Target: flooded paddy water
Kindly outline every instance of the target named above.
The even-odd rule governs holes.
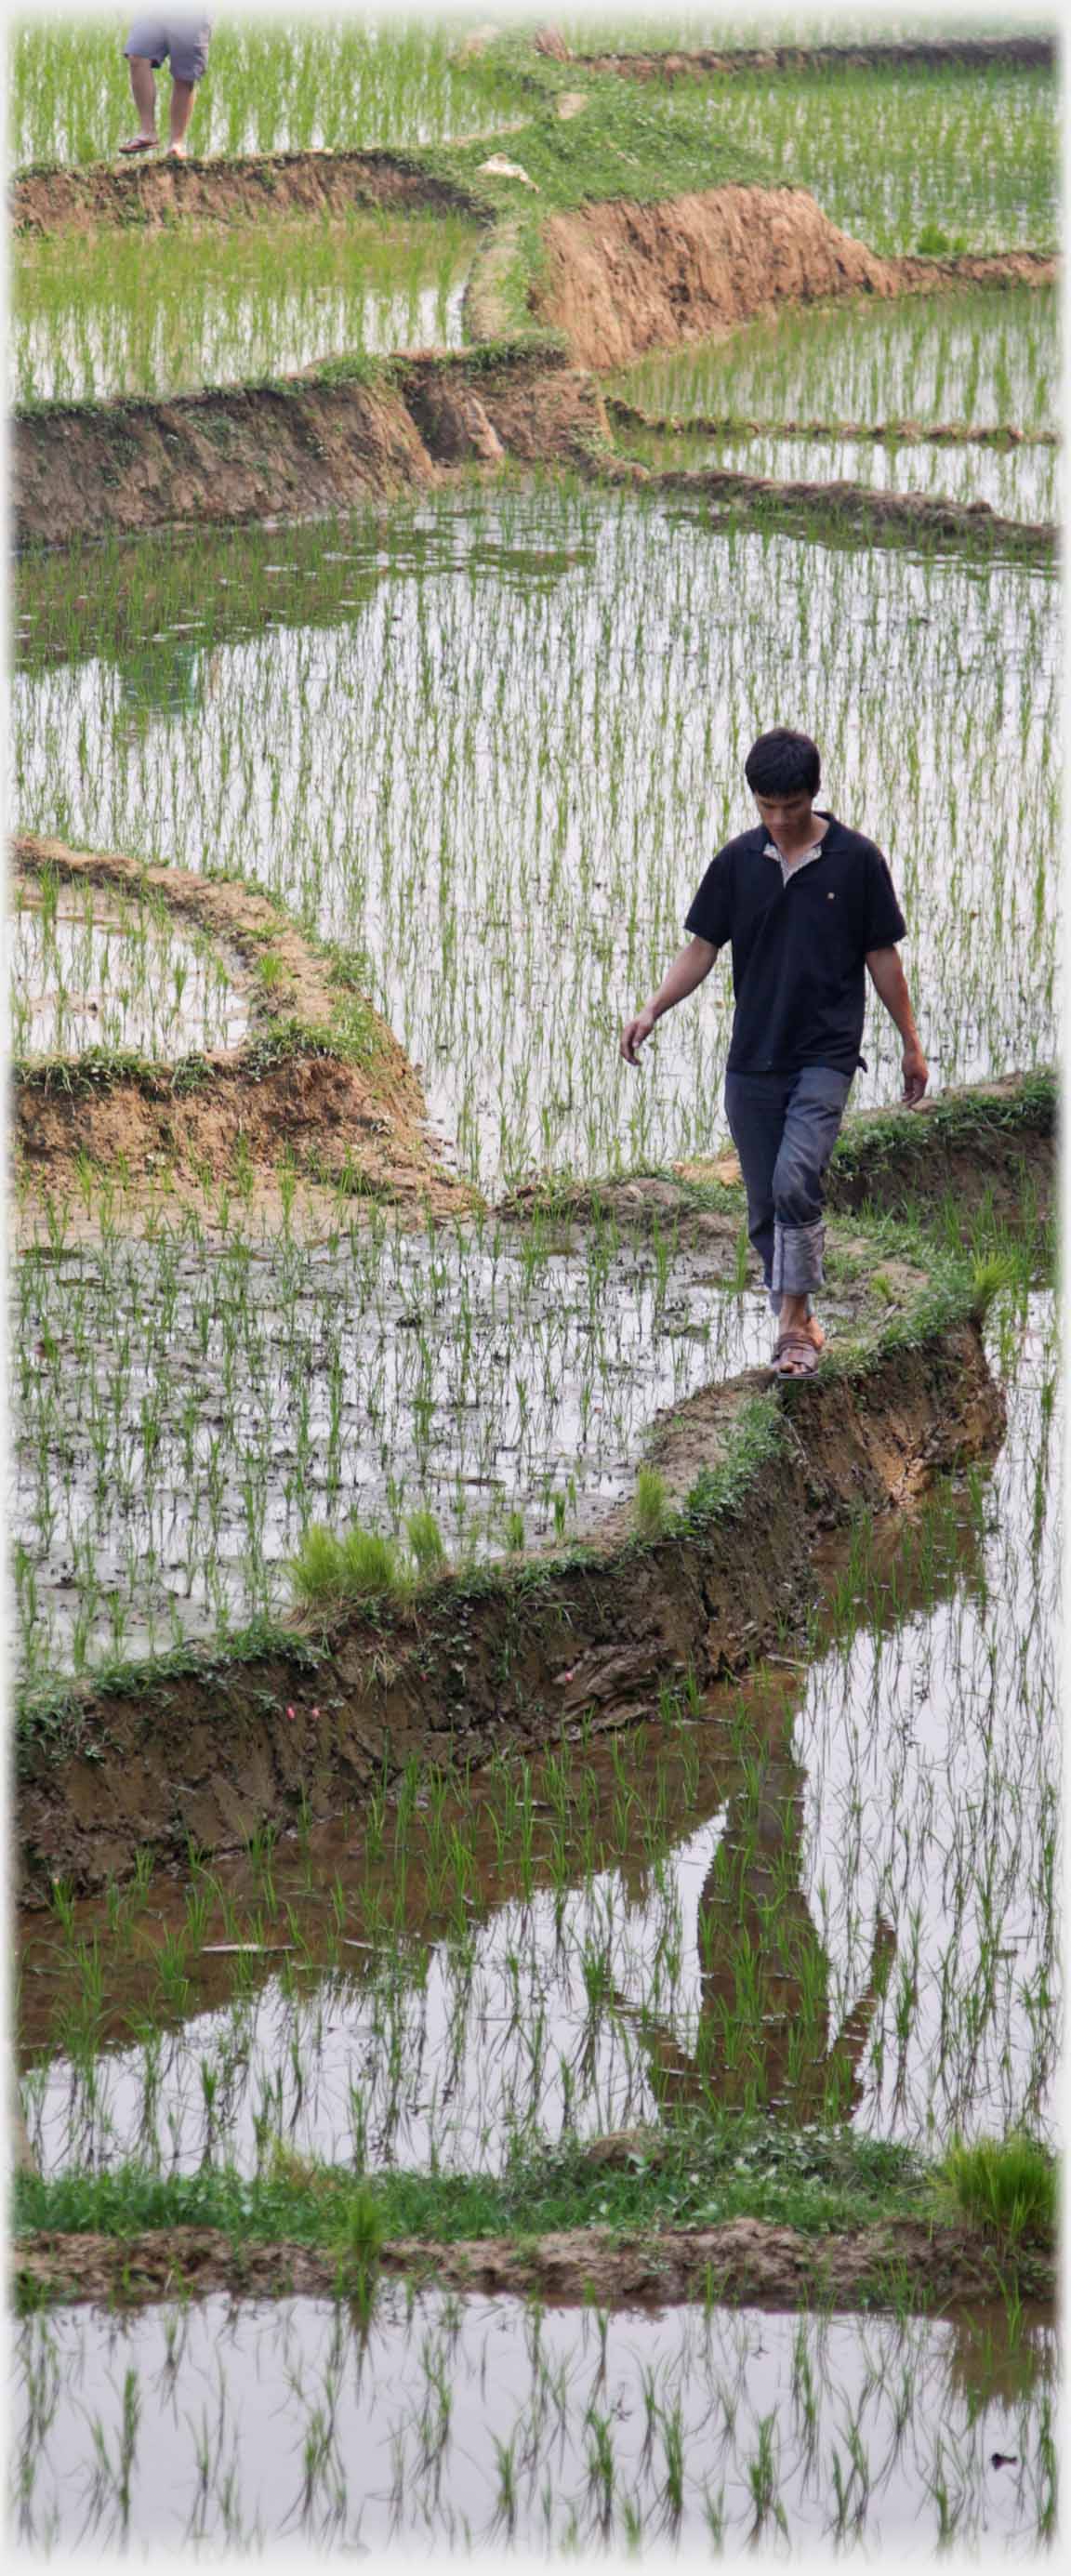
[[[46,2173],[138,2163],[189,2174],[221,2162],[253,2175],[277,2147],[362,2169],[497,2170],[512,2154],[709,2107],[765,2111],[795,2127],[831,2118],[932,2151],[954,2135],[1049,2125],[1059,2006],[1053,1902],[1059,1788],[1053,1618],[1059,1556],[1052,1437],[1056,1321],[1051,1298],[1037,1296],[995,1329],[992,1358],[1008,1379],[1009,1432],[992,1473],[938,1488],[919,1523],[870,1550],[863,1533],[825,1569],[815,1641],[704,1701],[670,1693],[647,1727],[607,1736],[583,1721],[530,1765],[505,1760],[464,1783],[408,1772],[395,1799],[195,1872],[184,1894],[142,1879],[27,1924],[20,2000],[27,2118]]]
[[[232,979],[241,965],[194,925],[182,922],[160,897],[132,898],[98,883],[65,883],[46,875],[15,883],[9,951],[9,991],[12,1055],[17,1059],[76,1057],[93,1048],[166,1059],[214,1048],[234,1048],[246,1033],[249,1012]]]
[[[334,2302],[302,2299],[232,2305],[218,2296],[189,2309],[170,2303],[124,2319],[80,2307],[24,2320],[15,2339],[13,2538],[39,2549],[193,2548],[284,2547],[295,2560],[333,2549],[595,2551],[854,2543],[920,2557],[951,2541],[1021,2550],[1053,2527],[1055,2356],[1052,2325],[1025,2315],[1011,2330],[1002,2312],[942,2322],[689,2308],[657,2312],[546,2308],[384,2282],[364,2320]]]
[[[719,1089],[732,1011],[725,973],[660,1028],[639,1075],[618,1061],[615,1031],[660,977],[711,854],[741,824],[740,761],[771,707],[787,703],[824,746],[830,805],[880,839],[911,925],[910,970],[936,1087],[1050,1060],[1054,1047],[1057,587],[1047,571],[710,527],[701,508],[554,484],[437,495],[377,517],[240,537],[223,552],[201,539],[84,550],[23,570],[15,693],[15,801],[20,825],[66,838],[259,877],[314,929],[365,952],[375,1000],[422,1071],[434,1123],[484,1186],[548,1164],[591,1172],[713,1151],[724,1131]],[[891,1097],[898,1069],[896,1031],[873,1004],[853,1104]],[[131,554],[152,601],[151,624],[131,591]],[[800,634],[814,641],[801,674]]]
[[[8,2528],[25,2547],[651,2548],[845,2544],[927,2555],[952,2540],[1020,2555],[1054,2530],[1055,2330],[987,2255],[997,2303],[922,2316],[923,2272],[880,2275],[878,2316],[821,2298],[791,2315],[713,2285],[621,2307],[396,2279],[375,2227],[453,2238],[464,2192],[497,2189],[514,2251],[531,2227],[617,2231],[634,2172],[644,2240],[741,2223],[822,2232],[939,2209],[953,2140],[1058,2140],[1057,1305],[1043,1268],[981,1209],[975,1247],[1000,1273],[986,1345],[1009,1415],[1000,1454],[817,1546],[810,1603],[787,1602],[779,1649],[711,1692],[676,1665],[627,1727],[610,1699],[475,1767],[405,1763],[332,1816],[132,1875],[84,1898],[62,1880],[21,1924],[14,2029],[39,2241],[83,2243],[92,2301],[20,2273]],[[905,955],[935,1089],[1050,1062],[1055,1051],[1056,580],[1022,563],[733,527],[680,496],[509,472],[332,520],[67,549],[22,563],[12,732],[18,825],[71,843],[259,881],[344,957],[421,1070],[444,1160],[490,1191],[540,1173],[590,1177],[717,1151],[730,1004],[725,967],[629,1073],[616,1031],[662,972],[711,853],[746,820],[741,761],[754,734],[782,715],[821,741],[828,804],[886,849],[911,928]],[[99,1172],[16,1264],[16,1582],[25,1673],[46,1727],[102,1659],[206,1641],[223,1669],[241,1623],[288,1607],[304,1538],[319,1524],[436,1543],[459,1567],[569,1540],[631,1492],[653,1416],[767,1356],[771,1324],[725,1217],[683,1242],[529,1213],[405,1231],[370,1200],[308,1241],[282,1175],[272,1237],[242,1158],[130,1235]],[[1055,515],[1055,297],[1012,289],[789,315],[633,368],[611,391],[694,430],[621,449],[785,477],[939,492],[1031,520]],[[461,335],[468,230],[359,217],[344,228],[28,244],[14,368],[29,400],[152,394]],[[716,94],[727,121],[877,248],[941,248],[953,174],[965,242],[1047,241],[1051,83],[1012,71],[973,82],[736,77]],[[239,998],[193,934],[66,889],[16,920],[14,1012],[21,1053],[234,1044]],[[353,142],[340,112],[402,140],[505,120],[504,101],[424,30],[364,48],[325,28],[286,83],[253,32],[221,30],[199,109],[208,150]],[[224,2297],[248,2248],[285,2257],[303,2191],[304,2223],[346,2192],[361,2263],[324,2291]],[[57,36],[17,131],[65,153],[87,129],[87,64]],[[898,1041],[872,1013],[852,1107],[896,1097]],[[232,2271],[184,2270],[182,2226],[231,2237]],[[137,2309],[137,2226],[176,2246]],[[1005,445],[900,435],[946,425],[1025,433]],[[835,1273],[825,1318],[847,1340],[852,1298]]]
[[[284,375],[334,359],[461,344],[461,305],[478,231],[455,217],[386,217],[356,209],[344,223],[288,224],[276,220],[176,238],[174,230],[19,243],[13,263],[13,313],[9,364],[14,402],[88,402],[120,396],[161,397],[196,388]]]
[[[578,1534],[632,1489],[644,1436],[655,1414],[711,1380],[733,1376],[769,1354],[767,1300],[752,1284],[727,1291],[724,1241],[703,1250],[623,1241],[619,1229],[512,1228],[490,1218],[425,1236],[366,1213],[311,1246],[295,1238],[267,1244],[244,1226],[237,1189],[221,1243],[176,1223],[167,1240],[38,1247],[17,1270],[18,1426],[11,1522],[24,1668],[34,1675],[93,1664],[109,1653],[157,1650],[191,1633],[226,1630],[292,1598],[288,1566],[309,1523],[359,1521],[402,1537],[414,1511],[434,1511],[448,1557],[457,1561]]]

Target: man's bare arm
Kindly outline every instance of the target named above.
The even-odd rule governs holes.
[[[918,1035],[909,991],[897,947],[889,946],[866,952],[866,965],[878,995],[894,1022],[903,1042],[902,1066],[904,1081],[903,1102],[913,1107],[921,1101],[929,1080],[928,1068]]]
[[[719,952],[716,946],[695,935],[677,954],[657,991],[640,1012],[622,1031],[619,1050],[627,1062],[634,1064],[638,1061],[638,1049],[650,1034],[658,1019],[692,992],[711,971]]]

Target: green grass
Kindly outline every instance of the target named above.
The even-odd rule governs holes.
[[[517,2163],[502,2176],[391,2171],[371,2178],[282,2156],[270,2178],[251,2182],[227,2171],[169,2178],[131,2168],[93,2175],[69,2174],[50,2182],[17,2176],[12,2217],[15,2236],[33,2229],[90,2230],[116,2236],[180,2224],[220,2227],[237,2241],[288,2239],[299,2243],[334,2244],[352,2228],[384,2243],[404,2236],[443,2242],[497,2235],[520,2238],[599,2224],[623,2233],[712,2225],[747,2215],[817,2235],[902,2215],[937,2215],[933,2174],[904,2148],[835,2131],[796,2132],[762,2121],[728,2117],[719,2121],[683,2120],[621,2170],[594,2162],[581,2146],[565,2146]]]
[[[1050,2244],[1054,2241],[1058,2218],[1059,2171],[1051,2153],[1038,2140],[1022,2134],[1001,2140],[988,2138],[969,2145],[956,2141],[948,2151],[940,2168],[940,2179],[946,2183],[957,2211],[973,2225],[984,2227],[1010,2243],[1033,2241]]]
[[[349,1602],[368,1602],[385,1597],[402,1598],[408,1586],[405,1569],[396,1545],[388,1535],[353,1524],[339,1535],[320,1523],[306,1529],[290,1567],[293,1596],[301,1608],[340,1607]]]

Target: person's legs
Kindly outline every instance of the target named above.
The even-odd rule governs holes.
[[[175,157],[185,157],[185,139],[191,116],[194,97],[194,84],[173,76],[170,105],[170,116],[169,153]]]
[[[127,54],[132,94],[139,121],[137,134],[120,146],[120,150],[127,153],[152,148],[156,141],[156,85],[154,64],[147,56]]]
[[[762,1263],[767,1290],[772,1290],[775,1229],[773,1178],[782,1140],[785,1112],[794,1077],[769,1074],[739,1074],[728,1072],[725,1079],[725,1103],[728,1125],[739,1159],[747,1196],[749,1240]],[[779,1302],[771,1293],[771,1305],[776,1313]]]
[[[211,29],[210,21],[183,20],[169,22],[167,32],[172,83],[168,157],[184,158],[186,153],[186,136],[192,112],[195,88],[206,70]]]
[[[774,1216],[771,1290],[780,1298],[780,1319],[784,1332],[804,1330],[817,1348],[823,1339],[811,1315],[811,1293],[822,1284],[824,1243],[824,1177],[842,1120],[853,1077],[824,1066],[808,1066],[797,1075],[786,1105],[782,1135],[771,1181]]]

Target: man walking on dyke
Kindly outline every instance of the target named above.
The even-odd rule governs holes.
[[[621,1053],[631,1065],[658,1020],[706,979],[722,946],[731,941],[735,1006],[724,1105],[747,1191],[749,1237],[760,1258],[778,1330],[772,1364],[779,1375],[803,1375],[814,1370],[825,1339],[811,1306],[823,1278],[823,1182],[860,1056],[865,1000],[864,966],[901,1036],[905,1104],[915,1107],[926,1092],[928,1073],[896,944],[906,929],[884,857],[875,844],[812,803],[821,777],[819,750],[805,734],[779,727],[759,737],[744,765],[760,824],[729,841],[712,860],[685,921],[692,940],[676,956],[659,989],[621,1034]]]
[[[134,102],[139,116],[139,131],[118,147],[124,155],[140,155],[157,148],[155,74],[166,57],[169,62],[172,80],[167,158],[184,159],[196,85],[206,70],[212,22],[207,18],[175,17],[157,20],[148,18],[134,22],[125,50]]]

